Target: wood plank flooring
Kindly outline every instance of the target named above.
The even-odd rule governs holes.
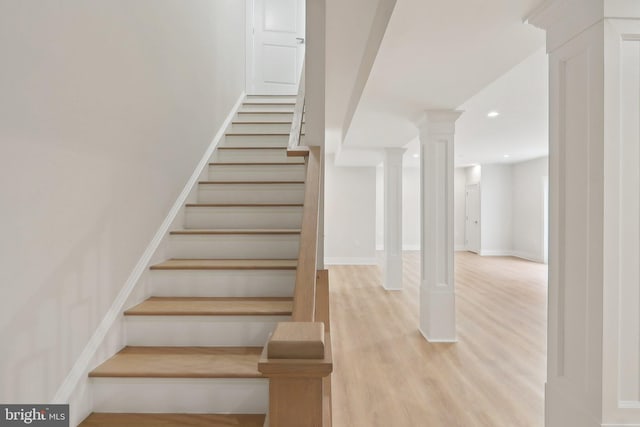
[[[376,267],[335,266],[330,268],[333,349],[334,353],[333,398],[333,427],[542,427],[544,423],[544,385],[546,374],[546,324],[547,266],[512,258],[481,257],[467,252],[456,253],[457,316],[458,344],[429,344],[418,331],[420,265],[418,252],[405,253],[404,268],[404,292],[387,292],[382,288],[380,270]]]

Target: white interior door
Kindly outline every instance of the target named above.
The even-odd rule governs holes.
[[[478,184],[466,186],[466,212],[465,235],[466,246],[467,250],[477,253],[480,253],[480,189]]]
[[[271,94],[278,94],[291,95],[297,94],[299,79],[304,57],[305,29],[305,10],[306,0],[252,0],[252,6],[249,10],[249,20],[251,25],[250,38],[247,55],[247,92],[254,95]]]

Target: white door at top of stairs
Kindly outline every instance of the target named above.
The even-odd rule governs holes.
[[[291,95],[297,93],[300,74],[304,58],[305,38],[306,0],[247,0],[247,26],[249,30],[247,52],[247,93],[253,95]]]

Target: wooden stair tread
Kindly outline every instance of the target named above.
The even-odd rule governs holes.
[[[293,114],[293,111],[287,110],[242,110],[237,112],[239,114]]]
[[[242,185],[249,184],[254,185],[287,184],[294,184],[298,185],[306,183],[303,181],[200,181],[199,184],[204,185],[218,185],[222,184],[227,185]]]
[[[208,164],[211,166],[295,166],[299,167],[300,166],[304,166],[304,163],[280,162],[213,162]]]
[[[227,147],[226,146],[224,147],[217,147],[218,150],[286,150],[289,148],[285,146],[241,146],[235,147],[231,146]]]
[[[289,260],[283,259],[272,260],[268,259],[237,259],[233,260],[215,259],[171,259],[164,262],[151,266],[151,270],[295,270],[297,267],[297,260],[293,259]]]
[[[95,378],[261,378],[262,374],[258,370],[258,360],[262,351],[261,347],[125,347],[125,348],[91,372],[89,376]]]
[[[291,315],[293,302],[292,298],[281,298],[271,297],[267,298],[251,297],[152,297],[130,309],[126,310],[124,314],[128,316],[286,316]]]
[[[303,204],[297,203],[196,203],[192,204],[186,204],[186,207],[303,207]]]
[[[291,120],[287,121],[234,121],[231,123],[235,125],[238,124],[260,124],[258,125],[267,124],[280,124],[278,125],[287,124],[292,124]]]
[[[246,105],[289,105],[293,106],[296,104],[295,101],[270,101],[260,102],[253,100],[255,101],[247,101],[243,102],[243,106]]]
[[[189,229],[187,230],[175,230],[170,232],[171,235],[186,235],[190,236],[195,235],[195,236],[202,235],[286,235],[301,234],[301,229]]]
[[[235,136],[289,136],[291,132],[281,131],[266,131],[262,130],[260,131],[251,132],[249,131],[231,131],[226,133],[225,135],[230,136],[228,135]]]
[[[234,414],[230,415],[220,414],[156,414],[112,413],[93,413],[81,423],[78,427],[263,427],[265,419],[265,415],[239,415]]]

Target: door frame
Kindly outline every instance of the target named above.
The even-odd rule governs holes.
[[[480,183],[468,184],[465,187],[465,250],[479,254],[480,254],[481,248],[481,186]],[[470,187],[476,187],[478,194],[478,204],[477,208],[478,216],[478,236],[477,248],[473,248],[473,249],[469,247],[469,227],[468,211],[469,207],[468,195],[468,191]]]

